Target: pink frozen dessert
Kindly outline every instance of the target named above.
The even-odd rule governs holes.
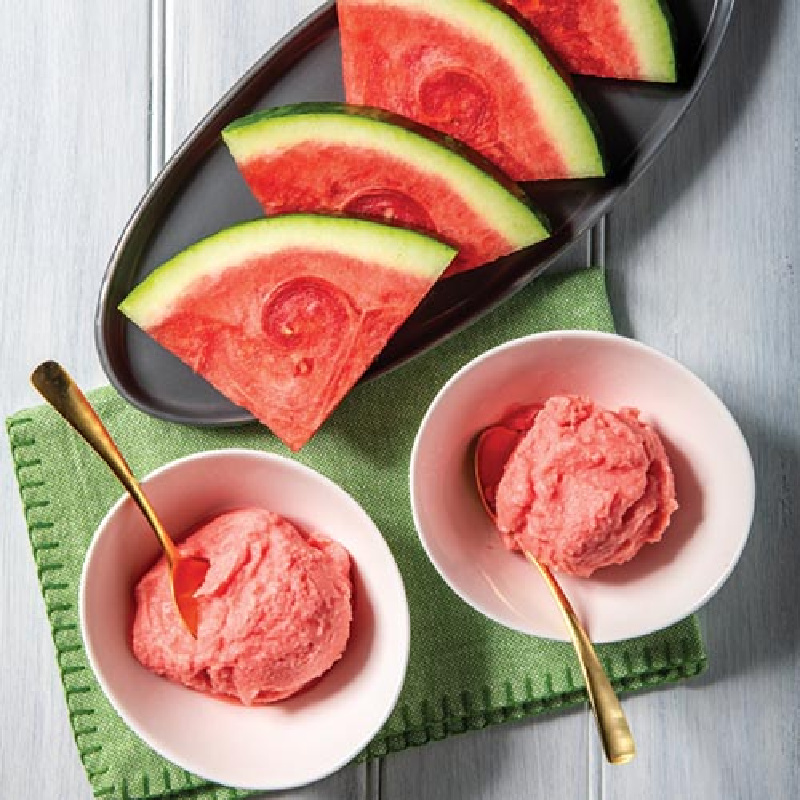
[[[223,513],[198,529],[179,547],[183,551],[207,557],[211,568],[196,595],[199,600],[198,636],[196,640],[183,628],[171,596],[166,564],[163,558],[143,576],[136,587],[132,643],[134,655],[147,668],[167,678],[203,692],[233,698],[247,705],[275,702],[291,696],[328,670],[342,655],[349,637],[352,616],[350,556],[343,546],[319,534],[306,533],[281,516],[258,508]]]
[[[587,398],[571,396],[552,396],[533,417],[532,425],[507,461],[497,492],[497,524],[508,547],[527,551],[552,569],[577,576],[588,576],[601,567],[624,563],[634,557],[645,543],[660,541],[676,505],[673,475],[663,444],[653,428],[640,420],[637,409],[623,408],[616,412],[600,408]]]

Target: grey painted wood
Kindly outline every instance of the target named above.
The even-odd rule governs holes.
[[[28,384],[28,372],[41,360],[50,356],[62,360],[85,387],[97,385],[104,379],[94,351],[92,324],[97,288],[117,234],[147,183],[148,11],[146,3],[109,4],[104,0],[73,0],[66,2],[0,0],[0,74],[4,75],[0,97],[0,175],[2,256],[0,260],[0,406],[3,416],[37,401]],[[71,736],[57,665],[6,445],[0,448],[0,575],[0,798],[84,800],[92,795]]]
[[[800,557],[797,502],[800,495],[800,307],[798,209],[798,153],[800,86],[794,76],[800,31],[800,8],[795,1],[738,4],[725,50],[698,105],[653,168],[610,218],[608,244],[611,298],[623,330],[678,357],[715,389],[738,419],[755,459],[757,480],[757,516],[742,560],[726,586],[700,613],[711,661],[708,675],[681,688],[634,699],[628,704],[640,739],[641,758],[624,770],[605,770],[606,796],[616,798],[787,798],[795,796],[800,778],[800,625],[796,576]]]
[[[175,148],[226,90],[259,58],[296,25],[321,4],[320,0],[299,0],[265,3],[258,0],[241,0],[235,3],[221,3],[210,0],[179,0],[167,3],[167,23],[166,38],[167,60],[166,93],[167,111],[165,115],[167,153]]]
[[[604,238],[612,300],[619,329],[676,356],[708,381],[731,408],[744,430],[756,461],[758,492],[757,518],[741,563],[727,584],[700,613],[712,663],[707,675],[688,684],[625,698],[639,747],[639,759],[624,768],[607,768],[601,760],[589,711],[578,711],[463,735],[342,773],[288,797],[325,798],[576,798],[790,798],[800,781],[800,623],[796,574],[800,558],[797,501],[800,484],[800,395],[798,177],[800,86],[793,76],[800,28],[800,9],[794,0],[774,0],[769,4],[740,2],[725,51],[696,107],[653,167],[613,213]],[[112,4],[98,0],[0,2],[0,69],[5,78],[0,96],[0,190],[4,199],[0,236],[5,245],[0,274],[0,408],[4,415],[37,401],[26,381],[31,367],[46,356],[62,359],[85,387],[103,382],[92,339],[91,323],[98,284],[116,237],[155,169],[226,88],[287,30],[317,5],[317,0],[214,2],[210,0],[155,0]],[[0,498],[5,508],[0,543],[0,617],[0,796],[24,800],[47,798],[86,800],[91,796],[71,735],[7,450],[0,447]],[[562,260],[561,266],[583,263],[588,245],[583,241]]]
[[[478,800],[503,800],[515,798],[598,798],[599,766],[591,754],[596,736],[593,721],[587,711],[575,711],[463,734],[384,758],[381,773],[381,800],[404,800],[409,797],[418,800]]]

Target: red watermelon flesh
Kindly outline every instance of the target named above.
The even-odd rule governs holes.
[[[529,35],[509,15],[482,0],[469,0],[427,3],[422,0],[338,0],[344,85],[348,103],[384,108],[444,132],[470,145],[517,181],[600,176],[605,171],[594,132],[575,95]]]
[[[594,76],[649,81],[672,82],[676,80],[675,58],[669,22],[659,0],[522,0],[501,0],[528,21],[541,39],[571,72]]]
[[[294,451],[301,449],[378,354],[393,333],[411,313],[455,254],[451,248],[421,235],[368,222],[303,215],[292,215],[242,224],[203,241],[159,268],[124,300],[119,308],[163,347],[172,352],[237,405],[246,408]],[[339,247],[337,239],[348,236],[353,246]],[[276,248],[267,240],[275,236],[284,237]],[[416,263],[406,268],[401,261],[406,257]],[[292,227],[288,237],[280,228]]]
[[[508,186],[448,147],[406,126],[401,126],[388,114],[369,109],[355,109],[334,103],[308,103],[261,112],[236,121],[222,134],[242,174],[267,215],[298,212],[338,213],[398,225],[433,235],[459,249],[445,276],[471,269],[544,239],[549,232],[515,186]]]
[[[516,249],[495,231],[487,230],[477,213],[452,192],[449,187],[432,176],[423,182],[409,172],[408,164],[362,150],[356,154],[348,145],[330,145],[308,142],[271,156],[261,156],[240,165],[240,172],[267,215],[318,210],[383,221],[440,236],[458,249],[458,254],[443,278],[482,265]],[[436,224],[420,197],[436,197],[437,208],[445,209],[451,225]],[[455,226],[471,233],[459,236],[451,231]],[[297,181],[298,174],[315,177],[309,181]],[[442,235],[442,228],[450,229],[451,236]],[[318,180],[324,170],[325,181]],[[359,161],[354,170],[354,155]]]

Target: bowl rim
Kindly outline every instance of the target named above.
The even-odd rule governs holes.
[[[717,394],[695,373],[675,358],[653,347],[623,334],[585,329],[559,329],[528,334],[508,340],[487,350],[470,360],[456,371],[441,387],[429,405],[420,423],[412,446],[409,464],[409,487],[412,515],[417,535],[432,565],[451,590],[467,604],[488,618],[509,629],[540,638],[567,642],[571,640],[565,630],[558,637],[542,632],[534,632],[522,625],[515,625],[478,602],[454,582],[435,556],[430,546],[418,513],[419,502],[415,488],[415,472],[427,427],[443,399],[463,377],[479,368],[486,362],[507,351],[535,344],[567,339],[599,342],[636,350],[650,358],[662,361],[682,373],[697,390],[703,393],[730,426],[735,436],[735,446],[739,449],[746,467],[745,482],[747,513],[742,535],[725,568],[695,601],[671,616],[665,623],[629,634],[606,637],[592,637],[596,644],[612,643],[653,633],[671,626],[699,610],[715,595],[730,576],[740,559],[750,535],[754,519],[756,496],[755,468],[748,444],[740,427],[730,411]]]
[[[410,611],[404,579],[396,560],[383,535],[371,517],[352,495],[331,479],[309,466],[284,456],[255,449],[234,447],[202,451],[174,459],[149,472],[138,481],[146,491],[149,482],[168,472],[179,469],[187,463],[224,457],[248,458],[269,461],[299,471],[331,488],[359,513],[378,537],[379,545],[387,553],[402,599],[400,605],[403,611],[400,619],[392,622],[392,637],[399,645],[400,655],[396,681],[387,698],[386,707],[370,730],[359,739],[357,744],[324,770],[318,770],[302,781],[281,781],[264,784],[227,784],[246,791],[284,791],[303,787],[330,776],[351,762],[356,755],[364,749],[383,726],[395,708],[406,679],[410,652]],[[112,520],[124,504],[132,501],[127,492],[123,493],[105,514],[94,530],[83,560],[78,590],[78,606],[80,633],[89,665],[102,693],[125,724],[145,745],[170,762],[210,782],[228,783],[224,776],[206,774],[195,764],[189,764],[161,742],[155,743],[129,715],[124,705],[119,701],[99,666],[92,638],[87,633],[86,578],[97,545]]]

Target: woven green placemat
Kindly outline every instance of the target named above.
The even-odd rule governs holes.
[[[594,269],[540,279],[483,319],[405,366],[354,389],[297,459],[329,476],[362,504],[384,535],[404,576],[411,612],[411,649],[407,678],[395,710],[360,758],[372,758],[454,734],[581,703],[586,699],[581,672],[570,645],[529,637],[503,628],[469,608],[449,590],[427,560],[412,524],[407,476],[411,445],[423,414],[445,380],[464,363],[490,347],[520,335],[549,329],[614,329],[601,270]],[[166,796],[210,800],[244,797],[248,793],[213,785],[178,768],[154,753],[124,725],[105,699],[88,665],[78,626],[77,593],[83,559],[93,531],[122,491],[112,474],[49,407],[39,406],[8,418],[7,428],[39,579],[51,627],[77,747],[97,798],[150,798]],[[159,421],[134,410],[107,386],[88,395],[136,474],[143,475],[173,459],[203,450],[238,446],[291,455],[267,430],[256,424],[221,430],[198,429]],[[696,675],[706,667],[706,657],[696,620],[691,617],[659,633],[597,648],[616,688],[630,691]]]

